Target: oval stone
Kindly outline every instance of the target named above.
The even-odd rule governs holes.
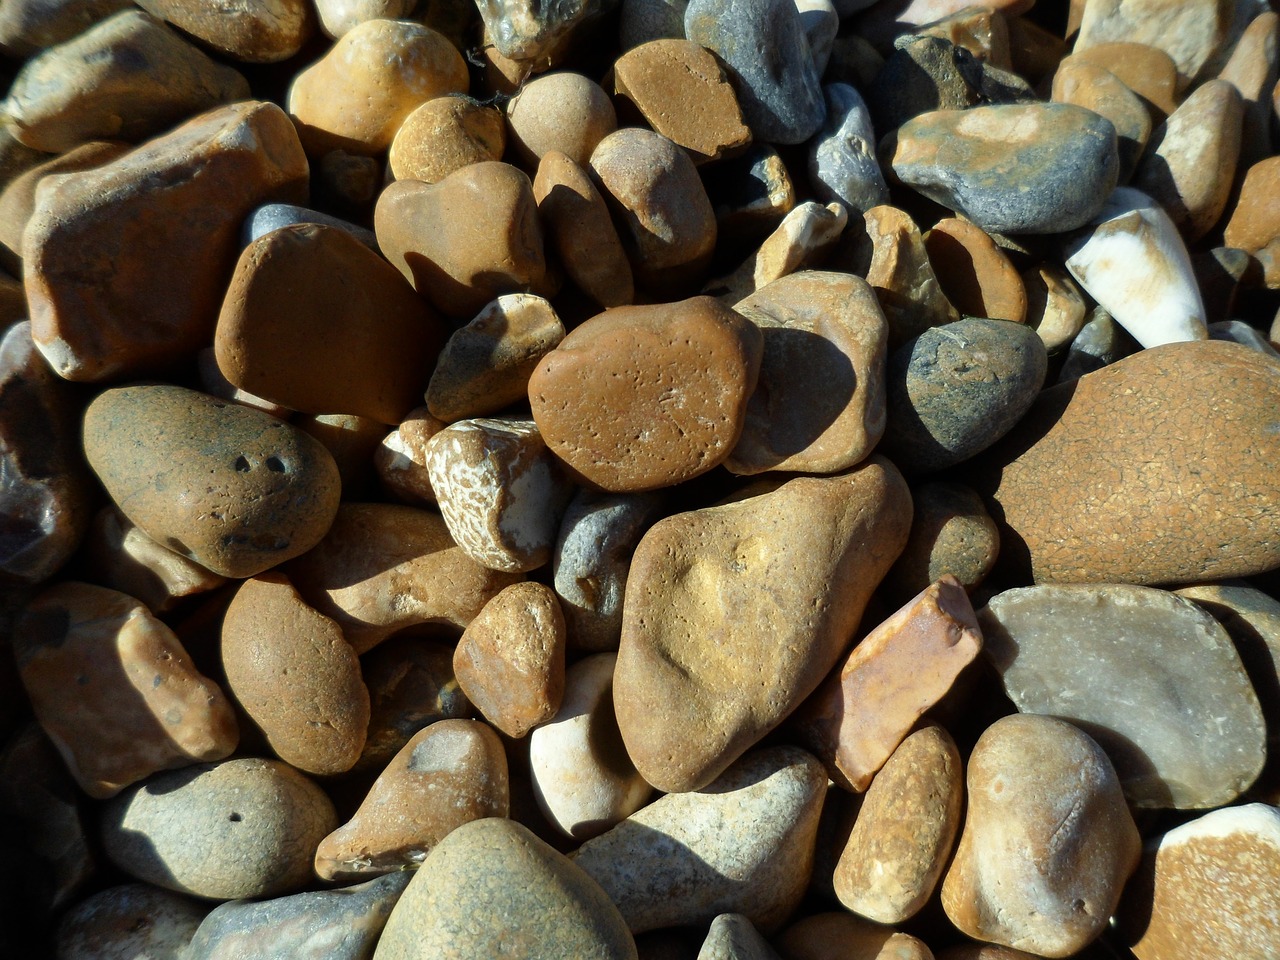
[[[126,884],[101,890],[80,902],[66,913],[58,924],[56,947],[58,960],[178,960],[186,957],[186,947],[204,919],[207,907],[188,898],[147,884]]]

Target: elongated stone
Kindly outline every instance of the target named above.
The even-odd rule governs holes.
[[[253,63],[274,63],[286,60],[297,54],[314,30],[315,21],[307,0],[261,0],[246,7],[237,7],[224,1],[211,3],[206,0],[143,0],[139,6],[232,59]]]
[[[205,917],[208,907],[192,899],[148,884],[130,883],[101,890],[82,901],[64,915],[58,925],[56,946],[59,960],[121,960],[138,957],[172,960],[186,956],[185,949]]]
[[[833,202],[823,206],[814,201],[805,201],[788,212],[779,225],[737,269],[727,276],[707,283],[702,291],[731,306],[774,281],[820,264],[836,245],[848,222],[848,214],[843,203]]]

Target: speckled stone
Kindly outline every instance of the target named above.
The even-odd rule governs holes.
[[[426,405],[414,408],[398,426],[396,430],[382,438],[373,453],[373,464],[382,488],[400,502],[417,505],[435,503],[436,499],[426,466],[426,447],[432,437],[448,424],[432,416]]]
[[[1001,233],[1059,233],[1086,224],[1097,214],[1117,181],[1119,171],[1115,127],[1096,113],[1074,105],[1049,103],[979,106],[963,111],[939,110],[916,117],[904,124],[883,148],[896,177],[929,198],[962,214],[987,231]]]
[[[327,881],[347,882],[396,871],[417,868],[447,835],[464,823],[488,817],[507,817],[509,810],[508,765],[502,742],[492,728],[475,719],[448,719],[435,722],[413,736],[378,777],[352,818],[320,842],[315,854],[316,875]]]
[[[984,230],[971,222],[954,218],[944,218],[936,223],[923,237],[930,262],[948,300],[964,315],[1024,323],[1027,315],[1027,296],[1022,280],[1007,256]]]
[[[535,78],[523,85],[507,105],[507,119],[512,148],[528,168],[536,167],[542,157],[551,151],[563,154],[584,168],[599,142],[618,128],[615,109],[607,92],[592,79],[573,71],[559,71]]]
[[[1040,337],[1023,324],[972,317],[927,331],[890,354],[886,376],[889,417],[880,450],[908,473],[934,472],[964,461],[986,449],[1011,430],[1035,400],[1044,382],[1048,358]]]
[[[628,583],[614,694],[619,727],[631,758],[647,781],[666,791],[700,789],[778,724],[815,689],[840,656],[872,592],[905,544],[911,513],[909,494],[899,472],[883,458],[873,457],[855,470],[831,477],[797,478],[727,504],[674,515],[650,528],[635,551]],[[764,634],[776,640],[764,646],[758,640]]]
[[[1280,402],[1274,361],[1237,344],[1210,341],[1172,344],[1145,350],[1086,377],[1045,390],[999,452],[984,460],[972,482],[996,501],[993,515],[1002,526],[1002,548],[1039,582],[1094,582],[1146,584],[1197,581],[1255,574],[1280,566],[1272,505],[1280,495],[1271,465],[1280,452],[1269,418]],[[1211,411],[1198,401],[1205,391],[1216,397]],[[1205,473],[1206,458],[1222,466]],[[1073,478],[1066,488],[1059,481],[1064,475]],[[1058,490],[1051,500],[1044,497],[1047,489]]]
[[[1075,45],[1078,50],[1118,41],[1147,44],[1165,51],[1177,65],[1179,89],[1186,87],[1214,55],[1225,40],[1234,4],[1223,0],[1123,0],[1091,0],[1085,5]]]
[[[1138,864],[1140,840],[1109,759],[1086,734],[1066,722],[1048,717],[1016,715],[1000,719],[982,734],[968,761],[966,818],[959,845],[942,885],[942,905],[949,919],[966,935],[1048,957],[1065,957],[1080,951],[1103,932],[1119,901],[1123,885]]]
[[[506,144],[506,130],[502,114],[497,108],[461,94],[446,94],[427,101],[410,113],[397,130],[387,157],[392,179],[411,179],[433,184],[470,163],[501,160]]]
[[[749,919],[741,914],[727,913],[718,916],[713,920],[695,960],[780,960],[779,956],[754,926]]]
[[[305,0],[257,0],[252,5],[236,6],[204,0],[141,0],[138,5],[229,58],[250,63],[274,63],[286,60],[298,53],[314,31],[315,21],[310,4]]]
[[[774,942],[783,960],[933,960],[933,955],[925,943],[912,935],[874,924],[844,911],[814,914],[792,923],[775,938]]]
[[[848,214],[843,203],[833,202],[823,206],[814,201],[807,201],[793,208],[755,252],[751,254],[730,275],[708,282],[703,289],[704,293],[715,297],[727,306],[731,306],[778,279],[821,265],[835,247],[848,222]]]
[[[823,127],[808,144],[808,171],[816,196],[823,202],[840,202],[853,211],[861,212],[888,202],[889,194],[876,154],[876,138],[867,104],[855,87],[840,82],[823,86],[826,114]]]
[[[1139,96],[1135,93],[1106,66],[1077,57],[1068,57],[1063,60],[1054,74],[1052,82],[1052,98],[1055,102],[1070,103],[1092,110],[1109,120],[1116,129],[1119,166],[1118,183],[1127,183],[1134,173],[1151,137],[1153,125],[1152,115]]]
[[[584,843],[572,856],[574,863],[595,879],[618,907],[633,933],[673,926],[706,924],[724,911],[743,914],[764,933],[772,933],[797,906],[809,881],[819,815],[827,787],[821,766],[812,756],[794,747],[773,747],[745,755],[702,791],[669,794],[648,805],[602,835]]]
[[[1057,716],[1087,729],[1113,761],[1129,803],[1136,808],[1204,809],[1232,802],[1257,779],[1265,759],[1266,727],[1259,702],[1229,635],[1211,616],[1186,599],[1149,587],[1109,585],[1044,585],[1008,590],[991,598],[981,617],[987,655],[1001,676],[1006,692],[1022,712]],[[1145,652],[1158,644],[1161,656],[1152,658]]]
[[[118,796],[102,810],[101,835],[108,858],[126,873],[166,889],[219,900],[276,896],[296,890],[311,881],[311,861],[317,843],[337,826],[333,806],[320,788],[294,769],[278,761],[243,758],[158,775]]]
[[[146,884],[134,884],[109,887],[91,895],[69,910],[58,923],[56,945],[58,960],[187,960],[187,945],[206,915],[208,907],[184,896]]]
[[[905,601],[947,574],[953,575],[964,589],[970,592],[982,582],[995,565],[1000,547],[999,530],[989,514],[981,496],[970,487],[951,481],[931,481],[914,485],[911,490],[914,510],[911,532],[904,550],[886,577],[885,586],[893,596]]]
[[[531,956],[573,957],[585,960],[637,960],[636,946],[620,913],[600,886],[581,869],[515,821],[491,818],[463,825],[445,837],[419,869],[388,920],[373,960],[414,960],[425,955],[497,957],[514,942]]]

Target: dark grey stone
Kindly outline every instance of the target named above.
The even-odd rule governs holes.
[[[689,0],[621,0],[619,29],[620,49],[624,52],[642,44],[657,39],[684,39],[684,16]]]
[[[342,229],[374,251],[379,250],[374,232],[329,214],[295,205],[282,203],[271,203],[257,208],[246,219],[241,230],[241,246],[246,247],[255,240],[277,229],[297,224],[318,224]]]
[[[719,236],[722,241],[744,242],[757,241],[773,231],[795,204],[795,189],[790,175],[779,153],[769,144],[755,144],[739,156],[720,161],[714,165],[715,175],[707,178],[705,185],[715,213]]]
[[[502,56],[518,62],[552,61],[565,48],[574,32],[612,10],[618,0],[475,0],[487,33]]]
[[[56,955],[59,960],[175,960],[186,957],[184,949],[209,909],[207,904],[147,884],[131,883],[102,890],[85,899],[67,912],[58,924]]]
[[[827,118],[820,133],[810,142],[808,164],[811,185],[820,201],[842,203],[852,211],[864,212],[872,207],[889,202],[889,192],[875,152],[876,139],[868,106],[855,88],[842,82],[824,86]]]
[[[1073,340],[1058,377],[1058,383],[1070,381],[1100,369],[1136,352],[1141,348],[1138,342],[1101,307],[1095,307],[1085,325]]]

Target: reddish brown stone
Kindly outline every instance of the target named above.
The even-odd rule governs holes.
[[[275,63],[294,56],[314,31],[315,18],[308,0],[258,0],[252,4],[232,6],[222,2],[211,3],[207,0],[140,0],[138,5],[233,59],[253,63]]]
[[[1239,198],[1225,228],[1224,241],[1226,245],[1255,253],[1271,244],[1280,234],[1280,157],[1271,157],[1253,165],[1245,175]]]
[[[1084,61],[1108,69],[1145,102],[1153,114],[1153,120],[1157,122],[1173,112],[1178,102],[1176,92],[1178,84],[1177,67],[1172,58],[1164,51],[1144,43],[1126,42],[1108,42],[1074,50],[1071,59]]]
[[[1019,275],[1009,260],[987,233],[973,223],[955,218],[939,220],[923,237],[930,263],[946,297],[963,315],[1007,320],[1019,323],[1025,322],[1027,309],[1026,290]]]

